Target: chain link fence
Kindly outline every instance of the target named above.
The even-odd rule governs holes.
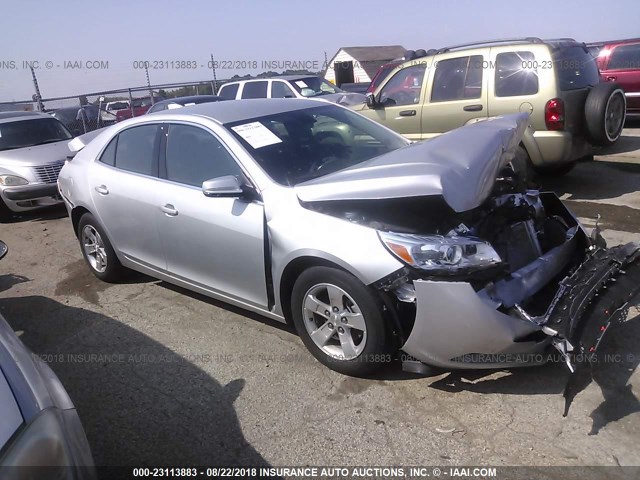
[[[52,98],[42,98],[39,103],[35,97],[30,100],[11,102],[0,102],[0,111],[42,111],[50,114],[61,121],[75,136],[108,126],[126,119],[145,114],[151,106],[161,100],[178,97],[196,95],[211,95],[225,81],[201,81],[196,82],[155,85],[97,92],[72,96]]]

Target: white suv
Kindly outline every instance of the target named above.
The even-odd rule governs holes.
[[[367,98],[362,94],[346,92],[320,77],[311,75],[289,75],[271,78],[246,80],[230,82],[223,85],[218,93],[220,97],[231,100],[238,99],[277,98],[321,98],[336,103],[347,105],[352,105],[364,102]]]

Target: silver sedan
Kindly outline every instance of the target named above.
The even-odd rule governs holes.
[[[528,125],[527,114],[504,116],[464,127],[427,142],[412,144],[388,129],[341,106],[318,100],[268,100],[210,103],[132,119],[107,128],[88,143],[80,137],[69,143],[76,156],[63,167],[58,183],[86,261],[95,275],[106,281],[117,281],[129,268],[294,325],[304,344],[320,362],[344,374],[365,375],[400,356],[406,368],[423,372],[427,365],[449,368],[481,368],[542,363],[546,349],[556,347],[573,370],[575,353],[596,348],[603,334],[601,327],[615,320],[612,309],[579,309],[590,302],[612,302],[621,307],[640,284],[602,290],[603,284],[590,273],[597,271],[608,278],[639,275],[637,243],[607,250],[596,231],[590,236],[554,194],[526,189],[509,164]]]

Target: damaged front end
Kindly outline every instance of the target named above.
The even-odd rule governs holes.
[[[640,244],[630,244],[607,249],[597,229],[590,236],[554,193],[530,191],[498,193],[476,209],[459,214],[450,211],[441,227],[444,245],[451,245],[454,238],[484,239],[486,247],[475,251],[483,257],[466,268],[425,268],[412,262],[391,242],[395,237],[381,234],[383,241],[390,251],[408,263],[406,268],[374,285],[392,298],[393,308],[400,314],[403,336],[401,349],[409,356],[404,362],[405,369],[419,372],[422,364],[449,368],[497,368],[541,364],[549,358],[548,351],[551,346],[558,350],[572,373],[565,392],[567,408],[588,374],[590,362],[610,324],[622,319],[621,313],[636,292],[632,289],[623,290],[608,302],[617,310],[601,315],[593,315],[593,302],[625,273],[625,268],[640,258]],[[460,259],[446,249],[440,257],[455,263]],[[487,252],[488,245],[497,256]],[[447,231],[453,222],[457,227]]]
[[[305,207],[377,230],[382,245],[406,266],[371,285],[380,291],[395,327],[399,347],[405,354],[404,367],[417,372],[425,365],[454,369],[480,369],[545,364],[553,347],[560,352],[570,371],[581,374],[610,324],[618,320],[621,312],[640,288],[637,284],[615,291],[607,301],[616,311],[597,316],[593,310],[599,296],[633,264],[637,274],[640,243],[607,249],[597,228],[590,235],[554,193],[528,189],[509,163],[526,127],[527,116],[517,115],[471,125],[372,162],[300,186],[297,196]],[[574,373],[565,391],[568,406],[580,384]]]

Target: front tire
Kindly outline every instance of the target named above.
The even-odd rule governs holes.
[[[78,226],[77,236],[79,240],[83,256],[89,267],[96,277],[105,282],[114,283],[122,279],[126,271],[119,261],[111,244],[105,232],[93,215],[89,213],[85,213],[80,219]]]
[[[557,166],[533,167],[535,173],[543,177],[555,177],[555,178],[564,176],[574,169],[576,162],[568,162]]]
[[[308,350],[323,364],[333,370],[346,375],[355,376],[367,376],[391,361],[389,345],[389,333],[384,319],[381,301],[372,290],[350,274],[339,269],[327,267],[312,267],[302,273],[295,283],[291,300],[293,322],[298,333]]]
[[[14,214],[4,202],[1,198],[0,200],[0,223],[7,223],[14,219]]]

